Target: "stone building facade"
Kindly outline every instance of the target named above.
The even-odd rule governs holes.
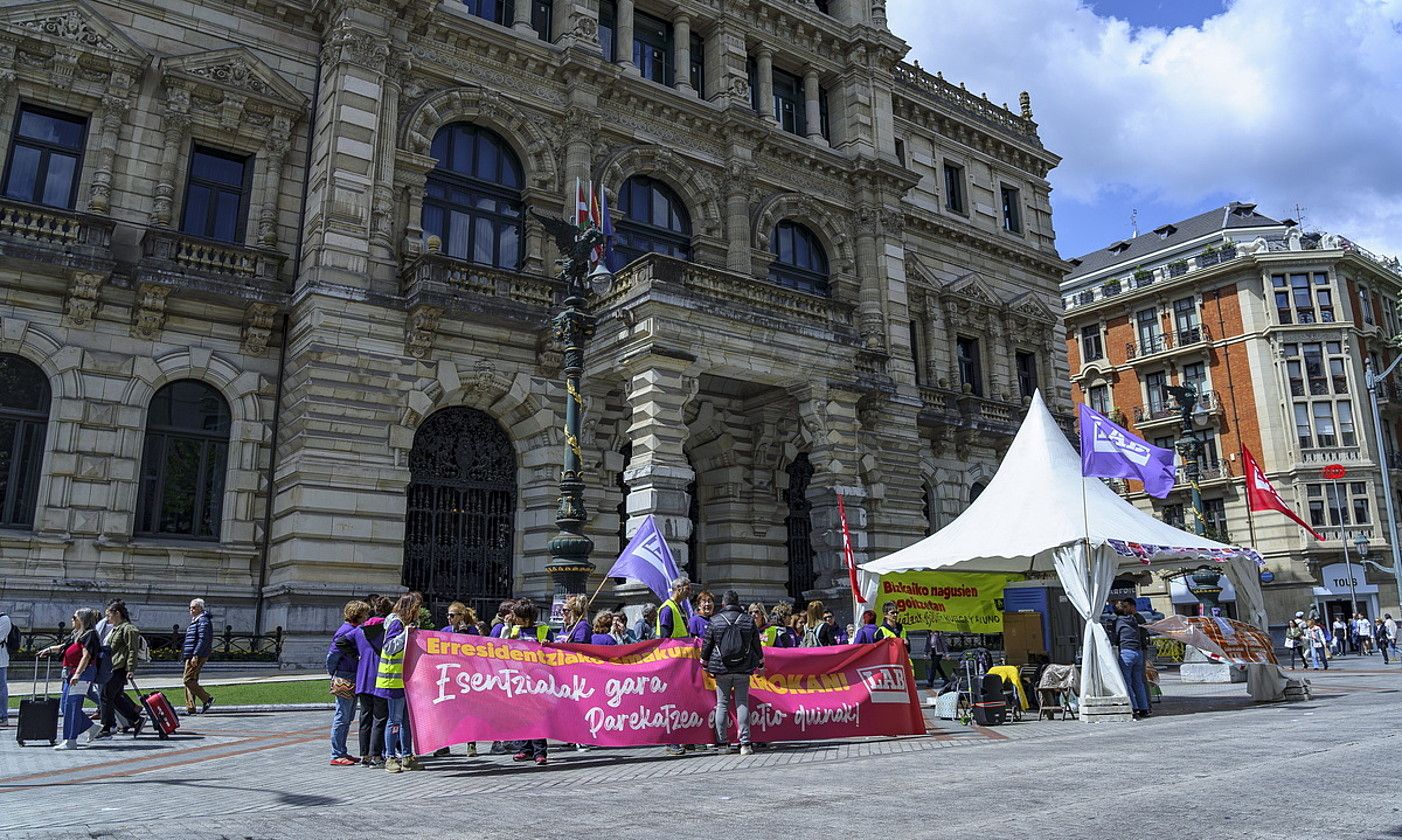
[[[0,6],[0,151],[6,164],[0,207],[0,371],[9,381],[10,458],[0,542],[1,602],[24,623],[56,624],[74,604],[125,595],[147,627],[173,624],[191,595],[208,598],[220,624],[293,630],[288,658],[312,658],[347,597],[424,587],[435,601],[545,594],[562,445],[560,354],[546,325],[562,289],[552,274],[556,247],[537,218],[572,215],[576,180],[603,184],[618,227],[614,283],[598,300],[583,395],[587,499],[600,574],[643,516],[657,515],[679,561],[705,583],[767,600],[843,591],[836,495],[843,493],[860,560],[904,546],[956,515],[994,470],[1034,387],[1065,412],[1067,372],[1047,174],[1059,159],[1041,146],[1027,97],[1012,111],[900,60],[908,47],[888,29],[881,0],[680,0],[198,2],[52,0]]]
[[[1357,539],[1367,538],[1370,559],[1391,570],[1391,557],[1381,470],[1402,466],[1396,457],[1402,414],[1396,386],[1385,382],[1379,391],[1384,447],[1379,448],[1364,376],[1365,359],[1381,372],[1394,359],[1402,276],[1397,260],[1378,256],[1339,235],[1303,232],[1294,221],[1264,217],[1253,204],[1235,202],[1075,258],[1063,288],[1073,394],[1116,418],[1151,443],[1171,445],[1180,438],[1181,416],[1163,387],[1191,381],[1201,393],[1193,424],[1204,445],[1199,481],[1209,536],[1258,549],[1269,563],[1263,589],[1271,622],[1280,626],[1297,611],[1316,609],[1322,616],[1351,611],[1353,598],[1369,617],[1398,610],[1397,588],[1388,572],[1359,563]],[[1277,512],[1247,512],[1241,448],[1249,449],[1281,496],[1324,538],[1318,539]],[[1162,501],[1145,496],[1137,482],[1116,484],[1136,504],[1190,531],[1194,526],[1187,475],[1180,465],[1176,490]],[[1181,579],[1156,581],[1142,592],[1153,596],[1163,612],[1195,612],[1197,602]],[[1323,478],[1325,465],[1342,464],[1347,474],[1336,484]]]

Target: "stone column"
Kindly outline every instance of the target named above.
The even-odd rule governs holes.
[[[529,37],[535,37],[536,33],[532,26],[531,20],[532,2],[528,0],[515,0],[512,26],[513,30]],[[549,33],[544,33],[546,38],[549,39]]]
[[[574,103],[566,110],[563,135],[565,150],[563,181],[564,194],[564,206],[572,219],[576,200],[575,191],[576,179],[585,184],[593,177],[592,164],[593,145],[600,128],[600,121],[596,111],[596,101],[582,99]]]
[[[167,89],[162,120],[163,142],[159,173],[154,192],[150,221],[153,226],[167,228],[171,227],[178,165],[183,150],[188,142],[190,122],[189,108],[190,100],[188,90],[178,89]]]
[[[284,116],[274,117],[273,131],[264,143],[265,170],[263,192],[258,224],[258,246],[265,248],[276,248],[279,240],[277,226],[278,201],[281,194],[282,171],[286,155],[290,146],[291,120]]]
[[[748,161],[732,160],[727,163],[725,186],[725,204],[726,266],[728,270],[748,275],[752,268],[749,184],[754,173],[754,165]]]
[[[685,416],[686,405],[695,395],[698,383],[695,377],[685,371],[690,362],[648,354],[627,367],[628,399],[631,415],[628,434],[632,444],[632,458],[624,472],[624,480],[629,488],[627,500],[628,534],[633,534],[646,516],[653,515],[671,550],[678,567],[684,567],[688,559],[686,543],[690,536],[689,497],[686,491],[694,475],[684,452],[687,435]]]
[[[634,0],[617,0],[616,8],[615,37],[615,60],[618,65],[629,71],[636,72],[636,67],[632,60],[633,50]]]
[[[100,120],[101,130],[97,146],[98,152],[89,194],[88,211],[95,214],[106,215],[110,212],[111,185],[114,161],[120,128],[130,104],[125,89],[116,86],[114,73],[114,88],[118,91],[103,96]],[[130,79],[123,74],[123,78]]]
[[[674,35],[674,86],[678,91],[688,94],[696,93],[690,82],[690,72],[691,56],[690,43],[691,39],[690,20],[689,16],[683,13],[677,13],[673,19]]]
[[[804,76],[805,114],[806,134],[808,139],[817,142],[826,142],[821,130],[820,90],[818,73],[815,67],[808,67]]]
[[[762,118],[771,123],[778,123],[774,113],[773,80],[772,51],[767,47],[761,45],[756,52],[756,80],[759,89],[758,94],[759,112]]]
[[[858,562],[864,562],[867,490],[862,486],[857,459],[858,425],[855,394],[832,391],[823,383],[812,383],[794,392],[799,401],[799,416],[811,445],[809,456],[814,468],[814,475],[806,494],[811,506],[812,544],[815,553],[814,566],[817,575],[814,585],[815,596],[834,602],[829,605],[838,608],[851,596],[843,555],[842,533],[836,495],[843,495],[849,528]]]

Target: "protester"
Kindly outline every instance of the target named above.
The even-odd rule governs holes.
[[[94,629],[97,619],[97,612],[89,608],[79,608],[73,615],[73,628],[68,640],[45,648],[37,652],[39,658],[61,653],[63,672],[60,702],[63,718],[62,737],[55,749],[70,750],[79,748],[78,738],[94,724],[81,710],[90,684],[97,674],[97,665],[100,654],[100,641]]]
[[[632,630],[628,628],[626,614],[620,609],[612,613],[612,627],[610,635],[612,636],[617,644],[630,644],[638,641]]]
[[[1311,618],[1309,624],[1307,638],[1314,668],[1328,670],[1328,640],[1324,629],[1318,618]]]
[[[692,584],[686,575],[681,574],[671,582],[671,595],[662,605],[656,614],[654,639],[678,639],[687,637],[686,613],[682,605],[688,598]]]
[[[588,643],[595,645],[615,645],[620,643],[612,632],[616,625],[616,618],[614,614],[605,610],[599,612],[594,619],[591,636]]]
[[[326,668],[331,681],[331,693],[335,699],[331,735],[331,766],[356,766],[359,762],[348,754],[347,739],[356,706],[356,680],[359,669],[359,652],[352,633],[370,616],[371,609],[368,603],[354,599],[343,607],[343,623],[333,635],[326,655]]]
[[[499,604],[496,616],[491,627],[490,636],[498,638],[504,637],[505,632],[509,625],[512,609],[514,605],[514,601],[509,599],[507,600],[502,600]]]
[[[118,714],[132,726],[136,735],[140,735],[145,723],[141,710],[125,692],[125,685],[136,669],[141,641],[139,630],[131,621],[128,609],[121,599],[113,599],[106,608],[105,617],[110,629],[107,641],[111,660],[111,675],[104,685],[101,709],[102,730],[92,736],[93,740],[111,738],[117,728],[116,719]]]
[[[481,635],[477,614],[472,608],[459,601],[450,603],[447,615],[449,624],[444,626],[441,631],[468,635]]]
[[[749,681],[753,673],[764,668],[764,657],[760,637],[753,618],[741,610],[739,594],[734,590],[728,590],[723,594],[721,611],[709,622],[700,653],[703,666],[716,682],[716,705],[714,720],[717,748],[729,747],[727,735],[730,704],[732,700],[736,712],[738,744],[730,750],[745,755],[752,754],[748,696]]]
[[[861,625],[854,634],[852,641],[855,644],[873,643],[878,640],[878,627],[876,623],[876,614],[874,610],[863,610],[861,617]]]
[[[592,633],[592,624],[587,616],[588,600],[582,595],[575,594],[567,597],[563,606],[563,626],[556,641],[572,643],[586,644],[591,641]]]
[[[516,603],[513,609],[513,631],[517,637],[534,638],[544,642],[549,629],[546,625],[536,626],[538,610],[531,600],[523,600]],[[514,761],[521,762],[532,760],[538,766],[544,766],[548,763],[547,750],[547,742],[545,738],[533,738],[520,742],[520,747],[513,757]]]
[[[751,618],[760,637],[762,646],[767,647],[786,647],[788,642],[787,635],[779,632],[781,628],[768,624],[766,609],[762,603],[755,602],[748,605],[747,612]]]
[[[880,640],[890,638],[900,638],[909,652],[910,644],[902,623],[898,620],[899,608],[895,602],[887,602],[883,608],[883,621],[876,633],[876,638]]]
[[[641,616],[631,629],[633,641],[643,641],[655,638],[655,625],[657,614],[657,606],[649,604],[644,606]]]
[[[1145,650],[1147,646],[1147,637],[1142,627],[1143,621],[1137,612],[1135,598],[1124,598],[1114,603],[1114,618],[1105,622],[1110,641],[1117,647],[1120,669],[1128,691],[1134,720],[1150,716],[1150,710],[1145,669]]]
[[[410,592],[401,596],[395,604],[394,610],[385,621],[385,632],[376,681],[376,687],[387,691],[388,716],[385,733],[385,769],[392,773],[423,769],[413,752],[411,730],[404,692],[403,672],[404,654],[412,621],[417,618],[423,597],[417,592]]]
[[[801,620],[802,631],[800,646],[805,647],[829,646],[836,643],[831,622],[824,620],[825,606],[821,600],[813,600],[808,603],[805,616]]]
[[[213,627],[203,599],[198,597],[190,602],[189,611],[192,617],[185,633],[182,650],[182,657],[184,662],[183,681],[185,693],[187,715],[194,715],[196,711],[196,700],[200,701],[199,713],[206,713],[214,703],[214,699],[199,683],[200,672],[212,652],[213,642]]]
[[[944,673],[942,663],[948,652],[947,642],[942,631],[931,631],[929,639],[929,671],[927,679],[927,687],[933,690],[935,686],[935,677],[939,677],[944,687],[950,683],[948,676]]]
[[[365,600],[374,613],[350,634],[357,650],[358,664],[355,679],[356,697],[358,705],[360,765],[371,768],[385,767],[383,752],[388,714],[388,690],[377,688],[376,683],[384,634],[384,619],[392,609],[387,597],[372,595]]]
[[[708,591],[703,590],[696,597],[696,612],[687,622],[688,635],[695,638],[704,639],[710,622],[716,607],[714,595]]]
[[[830,610],[826,610],[823,616],[823,620],[832,630],[835,644],[844,645],[849,643],[852,631],[851,624],[844,628],[837,623],[834,615]]]
[[[1295,658],[1298,653],[1302,665],[1305,669],[1309,670],[1308,639],[1308,627],[1304,620],[1304,615],[1303,611],[1297,611],[1294,618],[1287,624],[1285,632],[1285,647],[1291,651],[1290,668],[1295,670]]]
[[[9,698],[7,676],[10,655],[7,642],[14,622],[4,611],[0,611],[0,728],[8,727],[9,705]]]
[[[1383,619],[1380,617],[1375,620],[1374,626],[1372,629],[1373,635],[1376,641],[1376,645],[1382,656],[1384,664],[1390,664],[1389,652],[1389,646],[1387,636],[1386,626]]]

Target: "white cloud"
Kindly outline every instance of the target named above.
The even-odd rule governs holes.
[[[1200,26],[1174,29],[1136,28],[1119,19],[1100,17],[1076,0],[999,0],[993,3],[941,0],[934,15],[931,0],[890,0],[891,28],[913,47],[908,57],[999,102],[1016,102],[1018,92],[1028,88],[1045,144],[1065,160],[1050,176],[1058,193],[1089,203],[1115,188],[1161,202],[1192,203],[1223,194],[1257,202],[1266,214],[1288,215],[1297,202],[1308,209],[1307,223],[1345,235],[1375,251],[1402,255],[1402,0],[1238,0]]]

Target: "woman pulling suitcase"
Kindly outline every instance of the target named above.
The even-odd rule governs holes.
[[[89,687],[96,676],[100,657],[100,641],[94,628],[98,615],[96,609],[80,608],[73,615],[73,632],[68,642],[54,645],[39,651],[37,655],[44,658],[61,652],[63,668],[61,703],[63,722],[62,740],[54,747],[59,750],[79,749],[78,738],[94,724],[81,710]]]

